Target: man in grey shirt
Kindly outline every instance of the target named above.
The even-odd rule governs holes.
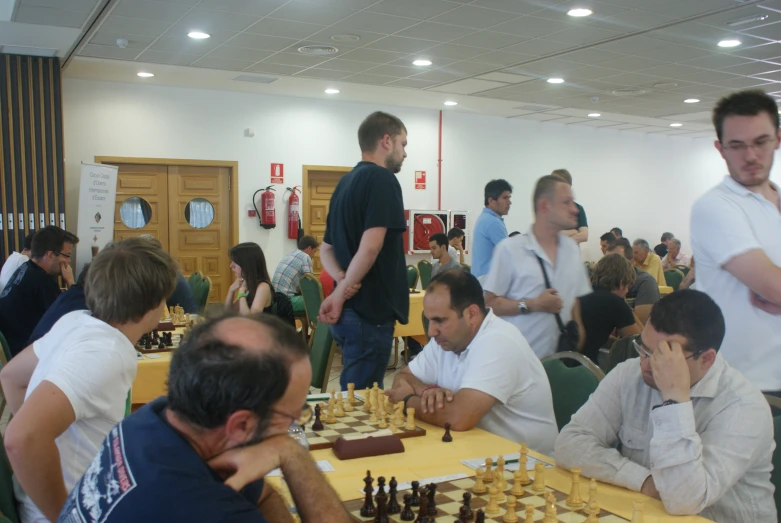
[[[673,515],[698,515],[719,522],[768,522],[778,520],[770,477],[774,445],[773,422],[769,406],[759,389],[738,371],[732,368],[718,352],[725,335],[725,320],[718,305],[704,293],[693,290],[682,290],[665,297],[655,305],[641,336],[633,342],[639,357],[626,360],[608,373],[588,400],[561,431],[554,446],[557,465],[566,468],[581,467],[584,475],[621,486],[661,500],[667,512]]]
[[[462,268],[458,261],[450,255],[448,250],[449,244],[448,237],[443,233],[439,233],[431,236],[429,240],[431,255],[434,260],[432,271],[432,278],[440,272],[455,268]]]
[[[644,271],[634,267],[637,277],[635,283],[631,286],[627,295],[627,300],[633,308],[635,313],[644,325],[648,320],[652,308],[660,299],[660,293],[658,284],[654,277]],[[606,249],[606,255],[613,254],[620,254],[624,256],[631,262],[633,258],[633,251],[632,246],[626,238],[622,238],[609,242]]]

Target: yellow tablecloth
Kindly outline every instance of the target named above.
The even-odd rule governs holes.
[[[412,337],[418,339],[424,346],[426,342],[425,332],[422,321],[423,305],[423,292],[410,294],[410,301],[408,322],[405,326],[397,322],[394,331],[394,337]]]
[[[659,286],[660,295],[663,296],[670,294],[675,290],[672,287],[668,286]]]

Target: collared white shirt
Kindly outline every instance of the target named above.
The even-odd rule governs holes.
[[[517,443],[526,442],[529,447],[544,454],[550,454],[558,431],[554,414],[550,384],[541,363],[532,351],[527,342],[514,326],[496,316],[489,310],[478,332],[467,348],[460,355],[443,350],[432,338],[419,355],[408,366],[413,375],[424,383],[437,385],[455,392],[465,388],[478,390],[494,397],[498,401],[476,426]]]
[[[715,362],[702,379],[691,388],[689,402],[652,409],[663,402],[661,394],[643,382],[639,359],[633,358],[619,365],[607,374],[586,403],[562,430],[556,441],[555,452],[557,464],[565,468],[581,467],[584,475],[638,491],[647,477],[651,474],[666,510],[673,515],[696,514],[720,523],[775,522],[777,518],[770,475],[772,468],[771,461],[774,449],[773,422],[768,404],[758,389],[718,354]]]
[[[761,248],[775,265],[781,266],[781,212],[761,195],[753,193],[727,176],[721,183],[701,197],[694,205],[691,218],[692,242],[696,264],[697,289],[708,294],[721,308],[726,324],[726,333],[721,353],[732,366],[739,370],[762,390],[771,391],[781,390],[781,316],[771,315],[751,305],[749,288],[726,270],[722,266],[737,256]]]
[[[559,232],[558,239],[558,249],[555,266],[552,264],[546,252],[539,244],[531,227],[527,234],[506,239],[497,245],[489,272],[482,284],[484,290],[509,299],[524,300],[539,297],[546,289],[543,274],[537,256],[543,259],[552,287],[556,289],[563,301],[563,307],[560,316],[564,324],[571,320],[571,312],[575,299],[592,291],[577,243]],[[528,314],[508,316],[504,318],[517,327],[521,332],[539,358],[555,353],[560,335],[554,314],[543,312],[536,312]]]
[[[18,252],[14,251],[7,259],[0,270],[0,293],[4,289],[10,279],[18,268],[29,260],[29,257]]]

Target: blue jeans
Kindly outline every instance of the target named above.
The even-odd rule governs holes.
[[[387,365],[391,354],[395,322],[391,321],[378,325],[370,323],[362,318],[352,309],[346,307],[337,323],[331,326],[331,331],[334,339],[342,350],[344,365],[340,378],[341,390],[347,390],[347,383],[354,383],[357,390],[371,388],[376,381],[382,389]]]

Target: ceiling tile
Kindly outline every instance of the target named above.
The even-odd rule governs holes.
[[[207,57],[235,60],[248,61],[255,63],[268,57],[274,52],[254,49],[222,45],[209,53]]]
[[[453,43],[496,50],[523,42],[528,39],[520,36],[503,33],[499,33],[491,31],[478,31],[464,37],[454,40]]]
[[[536,39],[530,40],[503,49],[504,51],[521,53],[536,56],[543,56],[549,54],[559,52],[574,46],[571,44],[560,42],[555,42],[540,38]]]
[[[99,3],[99,0],[20,0],[17,4],[21,5],[37,7],[47,7],[65,9],[73,11],[80,11],[91,12],[95,6]]]
[[[743,34],[747,34],[756,37],[777,41],[781,36],[781,22],[776,22],[774,23],[755,28],[742,31]],[[781,16],[777,16],[777,18],[781,18]]]
[[[668,16],[633,9],[631,10],[626,10],[611,16],[601,16],[599,11],[585,20],[588,25],[625,32],[632,32],[640,30],[648,30],[668,23],[675,20]]]
[[[425,39],[440,42],[448,42],[465,36],[475,32],[475,29],[427,21],[404,30],[395,35],[398,36]]]
[[[523,115],[517,116],[515,118],[527,120],[544,121],[548,121],[561,119],[562,117],[558,115],[546,113],[531,113]]]
[[[703,71],[703,69],[701,69],[681,64],[667,64],[661,66],[650,68],[643,71],[644,74],[654,75],[661,78],[673,79]],[[694,63],[690,61],[686,63]]]
[[[306,69],[296,74],[295,76],[302,76],[312,78],[328,80],[340,80],[350,75],[348,73],[337,71],[320,69],[316,69],[310,68],[311,69]]]
[[[248,61],[216,57],[208,54],[207,56],[203,57],[192,64],[192,66],[197,67],[215,69],[220,69],[236,71],[241,71],[255,63],[254,61]]]
[[[594,49],[603,50],[630,55],[635,54],[640,51],[664,47],[670,45],[663,41],[643,36],[632,36],[634,37],[625,38],[609,43],[599,45]]]
[[[14,18],[14,22],[62,27],[81,28],[87,20],[90,13],[85,11],[73,11],[44,7],[19,5]]]
[[[345,78],[345,81],[353,83],[367,84],[372,85],[382,85],[390,82],[396,80],[396,78],[392,77],[383,76],[364,73],[359,73]]]
[[[478,7],[482,7],[519,14],[520,15],[530,14],[539,10],[539,6],[532,3],[524,2],[516,0],[474,0],[470,5]]]
[[[300,67],[312,67],[321,64],[328,59],[327,57],[315,56],[308,56],[300,54],[286,53],[276,53],[263,60],[264,63],[270,63]]]
[[[160,38],[155,40],[148,49],[152,50],[173,53],[189,54],[201,56],[219,46],[221,42],[212,41],[212,39],[200,40],[195,40],[185,36],[177,38]]]
[[[112,15],[149,20],[156,20],[173,23],[188,12],[190,7],[185,5],[181,5],[145,0],[121,0],[112,12]]]
[[[301,0],[292,0],[272,13],[274,18],[302,22],[326,25],[330,25],[341,21],[356,12],[354,10],[327,5],[322,5],[315,3],[305,2]]]
[[[381,65],[364,72],[379,75],[403,78],[417,74],[421,72],[419,68],[388,65]]]
[[[641,8],[642,10],[660,14],[672,14],[679,18],[687,17],[704,14],[716,10],[734,6],[735,0],[709,0],[706,2],[682,2],[679,0],[654,0],[656,1],[644,3]]]
[[[681,62],[686,60],[690,60],[702,56],[706,56],[710,53],[706,50],[688,46],[678,45],[669,45],[664,47],[639,51],[633,55],[665,61],[666,60],[673,60],[677,62]]]
[[[393,36],[389,36],[367,45],[366,48],[388,51],[398,52],[407,54],[419,52],[436,46],[437,42],[412,38],[408,38]]]
[[[768,82],[757,78],[747,77],[737,77],[732,79],[713,82],[713,85],[730,89],[743,89],[751,87],[760,87]]]
[[[439,70],[433,70],[416,75],[412,78],[420,80],[431,81],[439,83],[450,82],[460,79],[463,76],[449,73]]]
[[[562,42],[574,45],[586,45],[610,39],[621,35],[620,32],[588,26],[581,26],[568,29],[546,36],[547,40]]]
[[[284,49],[283,52],[304,55],[306,53],[300,53],[298,50],[303,47],[312,46],[322,46],[322,44],[307,40],[300,40]],[[322,58],[334,58],[345,54],[350,51],[351,51],[357,48],[354,46],[339,43],[338,47],[331,45],[337,52],[321,57]],[[307,55],[310,56],[318,56],[316,55]]]
[[[512,34],[522,36],[528,38],[537,38],[568,29],[573,28],[571,24],[547,19],[530,16],[522,16],[495,26],[490,30],[494,31]]]
[[[411,88],[422,89],[435,85],[439,82],[428,81],[409,78],[402,79],[391,82],[387,85],[391,86]]]
[[[253,15],[258,17],[267,15],[285,3],[285,0],[202,0],[198,7],[227,11],[234,13]]]
[[[448,43],[446,44],[441,44],[426,50],[426,54],[434,57],[458,60],[467,60],[484,53],[485,49],[484,49]]]
[[[781,43],[772,43],[749,48],[736,50],[735,54],[739,56],[755,59],[766,60],[781,57]]]
[[[637,129],[644,126],[636,124],[634,124],[626,123],[628,124],[621,124],[613,125],[612,124],[611,129],[617,129],[622,130]]]
[[[238,32],[243,30],[259,19],[258,17],[254,16],[202,8],[199,7],[191,11],[184,17],[166,32],[166,36],[172,36],[185,35],[194,30],[206,32],[214,36],[219,36],[226,37],[230,33]]]
[[[434,18],[432,21],[478,29],[485,29],[505,22],[518,16],[518,14],[479,7],[469,6],[463,6]]]
[[[248,33],[242,33],[229,40],[229,44],[233,46],[272,51],[280,51],[296,43],[296,40]]]
[[[512,69],[517,70],[520,74],[533,73],[536,77],[537,75],[548,76],[563,76],[566,72],[580,68],[578,64],[561,60],[556,58],[537,60],[536,62],[513,68]],[[619,74],[615,70],[612,74]]]
[[[704,70],[693,74],[681,76],[682,80],[698,83],[712,83],[720,81],[734,79],[736,75],[725,73],[727,72],[715,71],[708,71]]]
[[[385,14],[402,16],[421,20],[425,20],[443,14],[459,6],[451,2],[440,0],[383,0],[378,3],[368,8],[367,11],[375,12]]]
[[[480,76],[477,78],[488,80],[502,82],[513,84],[517,84],[534,79],[533,77],[502,72],[491,72]]]
[[[760,61],[755,61],[740,65],[723,69],[724,72],[740,75],[744,75],[761,76],[765,73],[781,69],[778,65]]]
[[[694,46],[709,49],[714,52],[718,50],[717,43],[721,40],[733,38],[741,38],[737,31],[724,27],[718,28],[695,22],[687,22],[680,24],[674,25],[670,27],[647,33],[647,36],[660,39],[668,42]],[[752,39],[754,43],[746,45],[759,45],[759,41]]]
[[[269,18],[263,18],[245,30],[245,32],[280,37],[300,39],[306,39],[324,29],[324,26],[320,25]],[[330,38],[331,34],[335,34],[340,31],[333,31],[325,37]]]
[[[721,13],[707,16],[698,20],[701,23],[713,26],[719,28],[723,28],[728,22],[746,19],[760,15],[765,15],[769,14],[773,16],[774,12],[763,9],[758,5],[753,5],[731,10]],[[742,30],[767,24],[770,20],[754,21],[737,26]],[[766,5],[766,2],[761,3]]]
[[[346,35],[345,30],[337,27],[328,27],[307,38],[314,42],[318,42],[330,45],[340,46],[345,44],[331,38],[336,35]],[[349,29],[349,35],[359,37],[359,40],[355,42],[344,42],[354,47],[364,46],[381,39],[385,37],[385,34],[368,32],[354,29]]]
[[[149,50],[145,50],[137,59],[138,62],[145,62],[158,63],[172,65],[180,65],[185,66],[190,64],[199,58],[199,56],[195,55],[171,53]]]
[[[719,53],[684,61],[680,64],[709,69],[720,69],[745,63],[749,61],[749,59],[725,53]]]
[[[592,48],[587,48],[585,49],[572,51],[561,55],[558,58],[584,65],[602,64],[609,61],[625,57],[628,55]]]
[[[144,49],[154,41],[155,38],[124,34],[110,33],[102,31],[99,31],[91,38],[90,43],[100,45],[116,46],[116,40],[122,38],[128,41],[127,48],[132,49]]]
[[[247,68],[248,72],[271,74],[294,75],[296,73],[304,70],[304,68],[274,64],[260,63]]]
[[[498,82],[476,79],[467,79],[431,88],[429,90],[434,91],[458,94],[471,94],[499,87],[505,86],[506,84]]]
[[[319,4],[329,5],[348,8],[353,9],[363,9],[372,5],[378,1],[376,0],[316,0]]]
[[[535,59],[534,56],[508,52],[499,50],[479,55],[473,59],[482,63],[490,64],[504,67],[511,66]]]
[[[563,118],[559,119],[554,123],[569,124],[573,124],[590,121],[586,118],[569,117],[567,118]]]
[[[350,73],[355,73],[364,72],[375,67],[376,64],[369,62],[364,62],[337,58],[335,59],[330,59],[314,67],[318,69],[326,69],[340,71]]]
[[[605,62],[599,64],[603,67],[621,70],[628,72],[640,71],[643,70],[666,65],[666,63],[662,61],[635,56],[628,56]]]
[[[335,24],[334,27],[344,29],[348,34],[352,28],[359,28],[366,31],[385,34],[392,34],[405,29],[420,22],[414,19],[364,11],[355,14]]]
[[[781,83],[781,70],[777,70],[773,72],[764,73],[760,75],[757,75],[757,77],[768,81],[772,81]],[[777,87],[781,88],[781,85],[777,86]]]
[[[400,59],[406,56],[406,53],[403,53],[363,48],[359,48],[343,55],[344,58],[357,61],[370,62],[376,64],[385,63]]]
[[[79,55],[84,56],[125,60],[134,60],[141,51],[137,49],[127,48],[120,48],[116,46],[110,46],[89,44],[85,46],[80,50]]]
[[[461,61],[449,65],[443,66],[437,69],[448,73],[469,76],[480,74],[494,70],[495,66],[487,64],[468,61]]]
[[[582,125],[593,127],[605,127],[612,126],[614,123],[610,121],[603,120],[599,118],[592,118],[594,119],[585,120],[577,124]]]
[[[169,24],[165,22],[147,20],[123,17],[115,16],[109,16],[107,20],[101,25],[100,30],[105,32],[126,34],[144,36],[156,38],[163,34],[168,28]]]
[[[621,70],[615,69],[609,69],[599,66],[594,66],[588,67],[582,67],[565,72],[568,81],[575,82],[589,81],[621,74]]]

